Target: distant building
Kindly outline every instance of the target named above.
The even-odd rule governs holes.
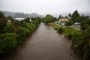
[[[32,22],[32,19],[28,20],[31,22]]]
[[[8,22],[11,22],[11,20],[8,20]]]
[[[59,22],[68,22],[70,20],[67,18],[63,18],[59,19]]]
[[[59,24],[61,25],[65,25],[67,21],[68,23],[69,19],[67,18],[62,18],[60,19],[59,20]]]
[[[20,21],[25,19],[23,18],[14,18],[15,20],[19,20]]]

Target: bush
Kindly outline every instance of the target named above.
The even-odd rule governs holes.
[[[29,23],[29,28],[27,28],[31,31],[34,31],[36,27],[35,25],[31,23],[30,25]]]
[[[90,40],[86,40],[89,39],[85,36],[90,36],[88,34],[82,31],[74,29],[75,28],[66,28],[65,32],[64,30],[64,35],[70,39],[72,40],[72,46],[77,54],[81,55],[83,59],[84,60],[88,60],[90,56],[89,52],[90,54]]]
[[[26,36],[30,34],[30,30],[25,28],[26,27],[18,27],[16,31],[18,38],[22,39],[26,37]]]
[[[60,26],[58,30],[58,33],[63,33],[65,28],[61,26]]]
[[[45,24],[47,24],[53,22],[54,18],[52,15],[47,15],[44,19]]]
[[[36,26],[35,25],[31,23],[23,22],[23,25],[21,26],[25,27],[25,28],[30,30],[31,31],[35,30]]]
[[[54,23],[48,23],[49,26],[54,26],[56,24]]]
[[[16,35],[15,33],[4,33],[6,34],[1,34],[0,37],[0,54],[4,54],[9,52],[14,48],[17,46]]]
[[[14,33],[15,32],[15,28],[11,22],[9,22],[8,21],[7,26],[4,27],[4,32],[7,33]]]
[[[72,28],[67,28],[64,30],[64,34],[67,38],[71,39],[73,37],[73,33],[76,31]]]
[[[57,31],[60,27],[60,25],[56,24],[54,26],[55,31],[56,29]]]
[[[68,21],[68,23],[67,21],[65,25],[68,26],[70,26],[75,23],[71,20]]]
[[[16,46],[19,45],[21,44],[19,43],[22,43],[25,37],[29,36],[38,26],[40,24],[41,20],[40,18],[33,18],[31,22],[30,18],[28,18],[24,20],[20,21],[12,19],[14,18],[9,17],[5,17],[3,13],[1,11],[0,13],[0,53],[1,57],[4,53],[5,56],[5,54],[11,52],[9,51],[13,51]],[[10,21],[8,21],[9,18]]]

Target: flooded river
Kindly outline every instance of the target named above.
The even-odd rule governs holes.
[[[32,37],[28,38],[28,40],[21,46],[13,53],[9,56],[2,60],[79,60],[74,54],[73,50],[71,48],[71,44],[69,40],[65,39],[63,35],[59,35],[52,27],[49,27],[45,25],[42,23],[41,23],[39,27],[35,33],[34,33]]]

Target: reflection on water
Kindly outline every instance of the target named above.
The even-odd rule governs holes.
[[[34,33],[32,37],[27,40],[25,44],[19,47],[15,52],[15,53],[12,54],[5,59],[2,60],[78,60],[76,56],[74,54],[71,48],[70,41],[65,39],[63,35],[59,35],[52,27],[47,26],[42,23],[41,23],[39,27],[35,33]]]

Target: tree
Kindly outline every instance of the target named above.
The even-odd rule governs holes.
[[[4,17],[4,13],[0,11],[0,18]]]
[[[80,16],[77,10],[75,11],[74,12],[71,17],[71,21],[72,20],[75,22],[79,22],[80,20]]]
[[[68,21],[68,23],[67,21],[65,25],[67,26],[71,26],[74,22],[71,20]]]
[[[13,22],[7,22],[6,26],[7,24],[7,26],[4,27],[4,32],[7,33],[15,33],[15,29],[16,30],[12,23]]]
[[[70,12],[68,16],[71,17],[71,13]]]
[[[30,18],[28,16],[25,20],[26,22],[30,22]]]
[[[54,19],[52,15],[48,15],[44,18],[44,22],[47,24],[53,22]]]
[[[82,20],[80,25],[83,30],[87,30],[90,26],[90,19],[87,17],[82,17]]]
[[[60,19],[62,16],[61,15],[57,18]]]
[[[1,11],[0,13],[0,33],[3,33],[3,30],[6,25],[7,21],[7,19]]]

